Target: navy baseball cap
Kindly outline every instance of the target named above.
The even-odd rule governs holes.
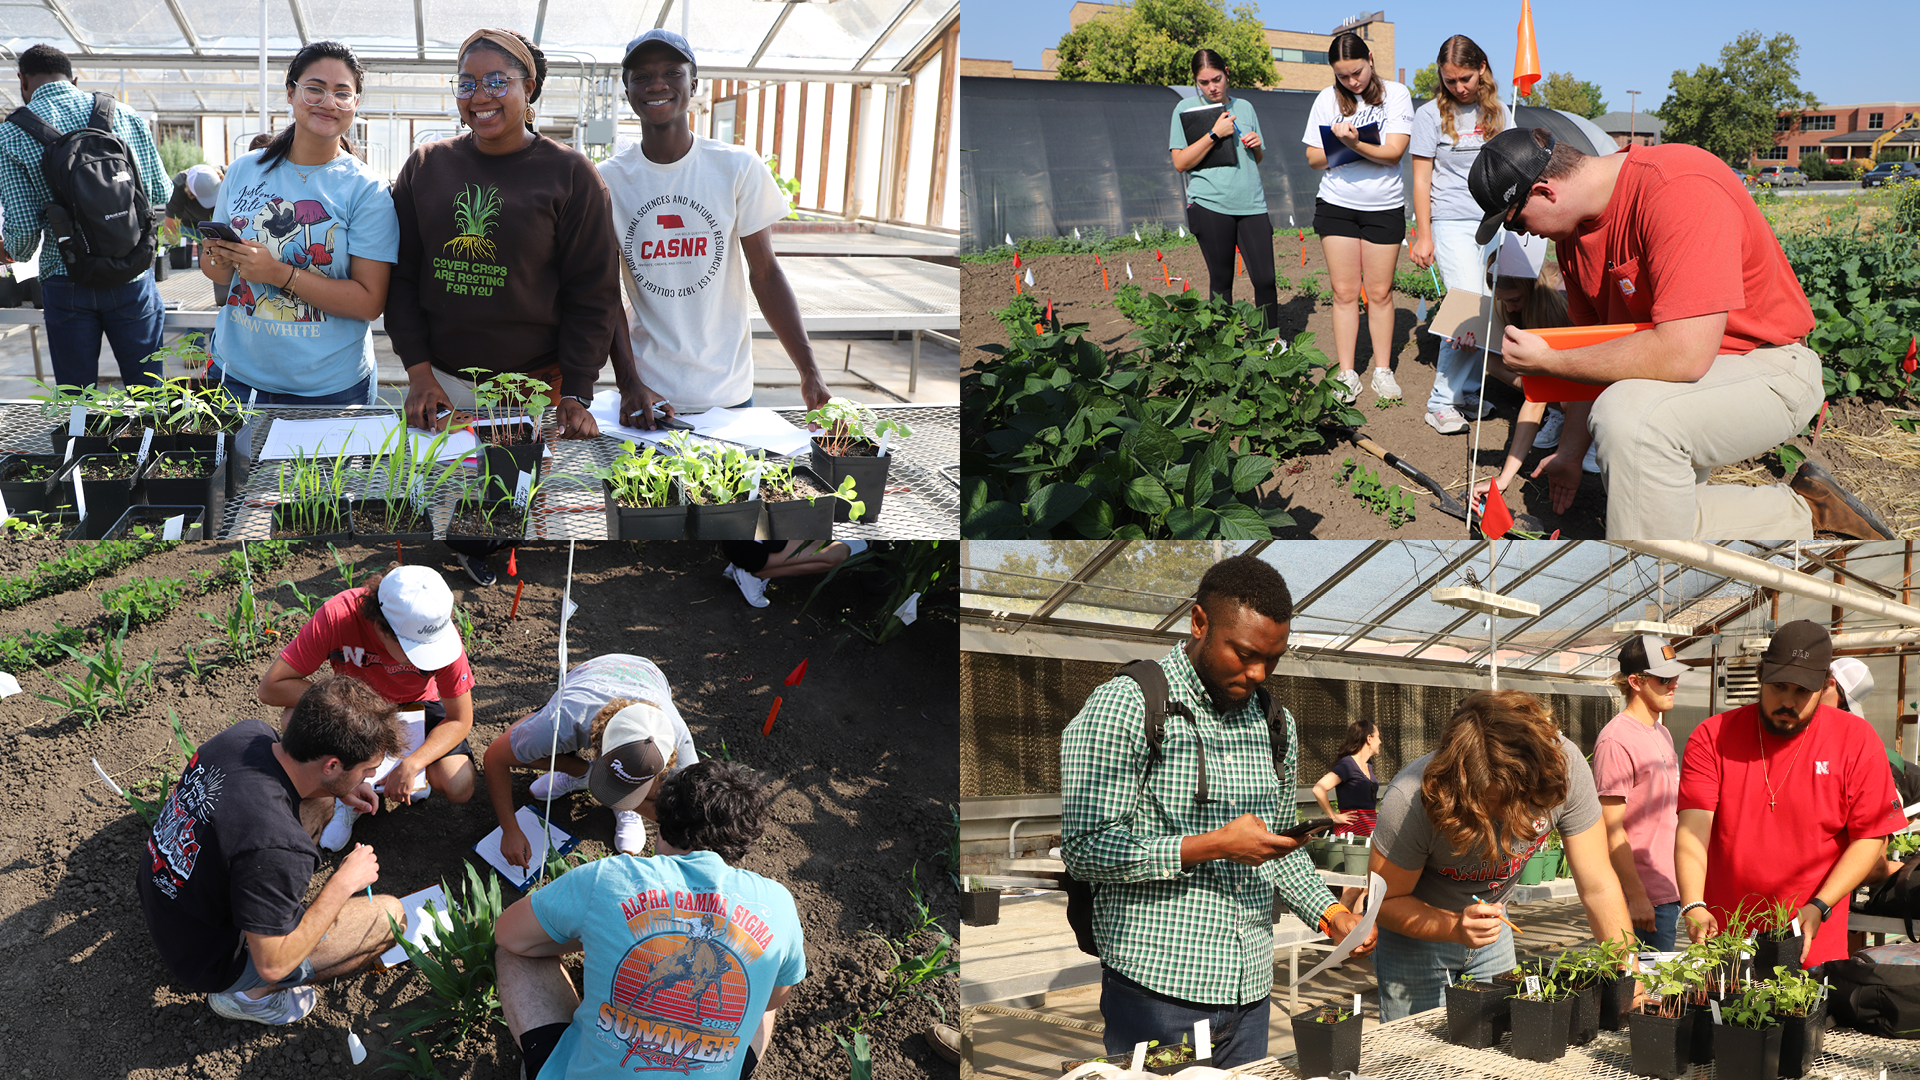
[[[698,66],[690,45],[684,37],[677,33],[664,29],[657,28],[648,31],[630,40],[623,55],[623,67],[630,65],[637,50],[646,44],[654,42],[662,43],[677,53],[690,64]]]

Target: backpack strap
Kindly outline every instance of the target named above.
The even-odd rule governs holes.
[[[103,92],[94,92],[94,104],[86,126],[89,128],[111,134],[113,133],[112,119],[114,111],[114,98]]]
[[[1264,708],[1272,752],[1272,756],[1276,777],[1284,773],[1284,762],[1290,747],[1288,731],[1285,721],[1285,708],[1264,687],[1257,689],[1258,699]],[[1288,794],[1283,791],[1281,797],[1286,798]]]
[[[46,123],[44,119],[24,105],[12,111],[7,117],[5,122],[14,124],[45,147],[51,147],[62,135]]]
[[[1161,744],[1164,738],[1166,716],[1169,712],[1184,717],[1191,726],[1195,722],[1191,710],[1182,703],[1169,697],[1169,687],[1164,671],[1157,662],[1149,659],[1129,661],[1115,670],[1115,675],[1130,677],[1141,687],[1145,706],[1144,733],[1149,749],[1149,770],[1159,761]],[[1209,801],[1204,745],[1196,730],[1196,749],[1199,771],[1195,801],[1205,804]]]

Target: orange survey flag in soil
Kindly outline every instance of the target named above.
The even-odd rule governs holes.
[[[1490,539],[1496,539],[1505,535],[1513,526],[1514,520],[1504,501],[1497,485],[1491,485],[1485,503],[1481,516],[1480,527],[1484,535]]]

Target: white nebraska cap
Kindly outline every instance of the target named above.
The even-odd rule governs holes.
[[[380,608],[409,662],[423,672],[436,671],[446,667],[463,654],[463,646],[457,630],[451,623],[453,600],[451,592],[440,574],[426,566],[402,566],[388,573],[380,583],[378,597]]]

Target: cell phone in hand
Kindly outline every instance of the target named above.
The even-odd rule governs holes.
[[[241,238],[231,225],[224,222],[210,220],[198,226],[197,231],[203,236],[209,237],[231,243],[238,244],[243,242]]]
[[[1337,824],[1332,818],[1320,818],[1304,822],[1277,834],[1297,840],[1302,840],[1331,829]]]

